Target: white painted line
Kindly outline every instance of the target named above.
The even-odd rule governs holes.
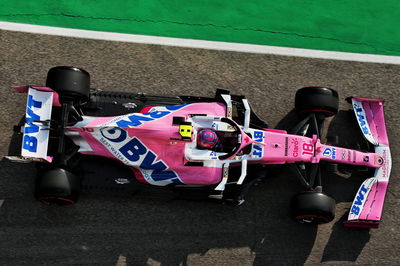
[[[4,30],[24,32],[62,36],[91,39],[149,44],[173,46],[180,47],[208,49],[252,53],[269,54],[315,58],[351,61],[394,64],[400,64],[400,56],[391,56],[368,54],[341,52],[337,52],[318,50],[283,47],[224,42],[199,40],[141,35],[117,33],[97,31],[73,29],[67,28],[43,26],[8,22],[0,22],[0,29]]]
[[[4,200],[0,200],[0,208],[1,208],[4,202]]]
[[[126,257],[121,255],[120,255],[116,264],[116,266],[125,266],[127,265],[126,261]]]

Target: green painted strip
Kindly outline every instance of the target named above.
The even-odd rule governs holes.
[[[0,5],[0,21],[4,21],[82,29],[148,35],[256,44],[335,51],[390,55],[400,55],[400,1],[396,0],[375,1],[367,0],[342,1],[338,0],[317,1],[309,0],[286,0],[276,1],[254,0],[246,2],[237,0],[205,0],[201,1],[187,0],[172,0],[168,1],[156,0],[116,0],[112,1],[64,0],[55,1],[49,0],[24,1],[20,0],[1,0]]]

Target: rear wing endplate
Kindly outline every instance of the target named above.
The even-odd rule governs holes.
[[[47,160],[47,154],[49,135],[53,98],[53,91],[45,91],[29,88],[28,91],[27,104],[26,108],[25,123],[23,127],[23,137],[21,151],[21,156],[29,158],[38,158]]]

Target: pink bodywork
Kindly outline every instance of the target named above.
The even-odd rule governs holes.
[[[311,138],[283,133],[272,132],[268,130],[269,131],[265,131],[265,140],[264,145],[266,151],[262,161],[269,162],[287,163],[304,162],[317,163],[322,160],[338,163],[357,165],[363,165],[376,168],[382,166],[376,163],[376,158],[382,157],[374,153],[366,153],[354,150],[321,144],[319,139],[315,137]],[[367,161],[366,162],[365,157],[372,158]]]
[[[168,166],[167,170],[172,170],[176,173],[183,184],[194,185],[209,185],[218,183],[222,177],[221,167],[185,166],[188,161],[185,157],[185,146],[188,142],[181,139],[178,125],[172,125],[172,120],[175,116],[187,118],[192,114],[206,113],[215,116],[224,117],[226,112],[226,105],[219,103],[197,103],[186,105],[179,109],[171,111],[168,115],[149,121],[144,121],[138,126],[124,128],[129,139],[136,138],[149,150],[156,155],[155,162],[162,161]],[[250,154],[249,163],[276,164],[303,162],[317,163],[321,160],[339,163],[358,165],[363,165],[376,168],[382,166],[376,162],[382,157],[374,153],[369,153],[321,144],[319,139],[288,134],[284,131],[266,129],[262,131],[264,136],[261,142],[253,139],[241,129],[242,139],[240,147],[230,159],[240,152],[243,148],[254,143],[261,144],[263,150],[261,158],[254,160]],[[90,146],[92,151],[82,153],[93,154],[118,159],[116,155],[94,136],[101,128],[116,127],[115,121],[126,120],[126,115],[117,117],[99,117],[88,119],[88,123],[82,127],[70,127],[69,130],[78,131],[81,136]],[[136,164],[133,169],[139,181],[148,183],[148,179],[144,178],[144,174]],[[139,116],[148,114],[138,113]],[[146,108],[145,112],[150,111]]]
[[[213,102],[189,104],[185,105],[164,107],[160,106],[144,108],[141,112],[115,117],[83,117],[83,121],[65,129],[68,131],[77,133],[81,140],[76,144],[90,147],[90,149],[82,150],[81,153],[107,157],[121,161],[131,167],[138,181],[163,186],[172,184],[187,185],[211,185],[219,183],[223,177],[224,162],[239,164],[242,160],[247,160],[249,164],[278,164],[302,162],[315,163],[322,161],[355,165],[363,165],[377,169],[373,178],[368,178],[361,186],[350,210],[349,220],[344,225],[358,227],[376,227],[380,221],[391,168],[391,159],[383,109],[383,101],[374,99],[353,98],[353,107],[361,129],[364,135],[375,147],[375,153],[367,153],[354,150],[322,144],[315,134],[312,138],[296,135],[292,135],[283,130],[267,129],[262,130],[254,129],[245,129],[232,121],[239,129],[241,138],[239,148],[227,158],[219,162],[218,156],[211,156],[204,165],[188,164],[187,150],[194,147],[188,144],[196,142],[192,138],[188,140],[181,137],[179,133],[180,128],[178,124],[173,124],[173,117],[182,117],[185,121],[193,116],[200,115],[207,115],[218,121],[218,117],[226,119],[227,109],[225,104]],[[58,94],[48,87],[32,87],[34,90],[53,92],[53,106],[61,106]],[[27,93],[29,86],[12,87],[19,92]],[[242,150],[252,144],[251,153],[243,154]]]
[[[156,156],[152,164],[162,161],[167,167],[165,171],[171,170],[175,172],[181,184],[194,185],[206,185],[218,183],[221,179],[222,175],[222,171],[221,167],[190,166],[184,166],[188,161],[185,157],[185,147],[187,141],[182,140],[179,131],[179,125],[173,125],[173,117],[184,117],[187,119],[190,114],[200,114],[207,110],[207,115],[224,116],[226,112],[226,108],[224,104],[218,103],[196,103],[183,106],[177,110],[170,111],[168,114],[160,118],[149,121],[144,121],[138,126],[123,128],[127,133],[127,139],[131,139],[136,138],[151,152]],[[87,154],[92,154],[117,159],[119,157],[109,149],[95,136],[102,128],[111,127],[112,122],[125,117],[124,121],[130,121],[124,116],[118,117],[96,117],[83,127],[71,127],[67,129],[71,130],[78,131],[81,137],[90,145],[92,152],[81,152]],[[132,168],[137,179],[141,182],[148,183],[152,183],[149,179],[145,177],[146,173],[141,167],[135,165]],[[147,109],[142,113],[138,113],[137,115],[145,117],[149,110]],[[140,156],[147,156],[147,153]]]

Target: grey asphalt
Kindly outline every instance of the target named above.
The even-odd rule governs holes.
[[[399,128],[400,119],[399,106],[400,66],[264,55],[111,42],[0,31],[0,155],[6,155],[9,148],[13,125],[17,124],[24,112],[26,97],[9,89],[11,85],[44,85],[48,68],[58,65],[71,65],[84,68],[92,74],[92,87],[107,90],[139,92],[154,94],[212,96],[216,88],[229,89],[232,93],[246,95],[259,115],[267,121],[271,127],[282,127],[291,121],[294,94],[297,89],[307,85],[321,85],[335,88],[340,94],[342,110],[351,108],[343,99],[348,96],[386,99],[386,116],[393,161],[392,178],[387,195],[383,218],[380,228],[375,230],[347,229],[341,224],[357,189],[365,177],[365,173],[358,173],[351,176],[343,174],[325,174],[325,192],[332,194],[337,200],[337,214],[334,222],[317,227],[296,224],[287,217],[290,197],[301,189],[297,180],[283,167],[253,189],[244,205],[238,207],[219,203],[177,200],[168,192],[143,192],[136,195],[109,193],[85,193],[78,204],[65,208],[45,206],[35,201],[32,196],[35,172],[34,165],[0,162],[0,265],[245,265],[354,264],[399,265],[400,244],[399,219],[400,213]],[[355,145],[359,136],[355,121],[344,111],[333,119],[328,132],[337,132],[345,144]]]

